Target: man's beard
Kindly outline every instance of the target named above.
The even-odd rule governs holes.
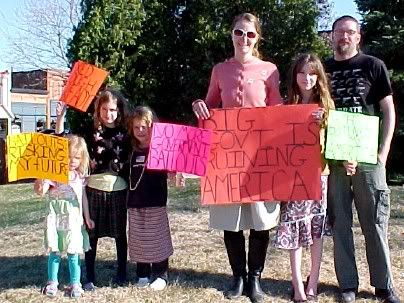
[[[356,49],[356,46],[352,44],[338,44],[335,50],[338,54],[338,55],[342,56],[351,55],[349,54],[354,54]]]

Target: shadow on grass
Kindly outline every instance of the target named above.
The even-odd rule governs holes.
[[[186,270],[170,269],[170,281],[182,287],[197,288],[212,288],[217,290],[223,292],[231,285],[232,279],[231,275],[223,273],[199,272],[192,270]],[[271,297],[276,297],[288,300],[292,291],[292,285],[290,280],[278,280],[264,277],[261,281],[262,288],[267,295]],[[338,302],[339,297],[339,288],[334,284],[324,283],[320,282],[318,287],[319,296],[332,297]],[[362,291],[357,296],[358,298],[371,299],[374,297],[371,293]]]
[[[47,256],[37,256],[27,257],[0,257],[0,292],[9,289],[32,287],[40,288],[46,283],[47,277]],[[232,276],[225,273],[214,273],[203,271],[197,271],[190,269],[181,269],[171,268],[169,274],[170,283],[183,288],[212,288],[221,292],[225,291],[232,281]],[[116,261],[109,261],[101,260],[96,263],[96,287],[118,287],[113,283],[116,272]],[[263,278],[261,283],[264,290],[268,296],[289,299],[291,291],[291,281],[287,280],[279,280]],[[335,285],[319,283],[319,294],[338,299],[339,295],[338,287]],[[67,260],[63,257],[59,272],[59,280],[61,285],[67,285],[69,280],[69,275],[67,265]],[[128,263],[128,281],[133,283],[135,279],[136,266],[132,263]],[[357,298],[370,299],[374,297],[370,292],[360,292]],[[82,276],[85,277],[85,269],[84,262],[82,259]],[[86,280],[83,277],[82,281]]]
[[[225,273],[214,273],[203,271],[187,270],[171,268],[170,271],[170,281],[182,287],[197,288],[213,288],[223,293],[232,283],[232,276]],[[261,282],[262,288],[268,296],[289,298],[287,297],[290,292],[290,281],[284,280],[278,280],[263,278]]]
[[[41,287],[46,283],[47,277],[47,262],[48,258],[44,256],[5,257],[0,257],[0,290],[30,287]],[[182,287],[192,287],[215,288],[221,291],[225,289],[227,284],[231,280],[231,276],[224,274],[217,274],[206,272],[197,272],[193,270],[179,270],[174,268],[169,271],[170,282],[177,284]],[[101,287],[112,287],[116,272],[116,262],[113,260],[109,261],[101,260],[96,262],[96,286]],[[64,256],[61,262],[58,276],[60,284],[68,284],[69,278],[69,274],[67,264],[67,260]],[[128,273],[128,281],[134,283],[136,276],[136,266],[132,263],[128,263],[127,269]],[[85,271],[84,260],[81,260],[82,274],[82,282],[85,282]]]
[[[30,287],[40,287],[46,284],[47,279],[47,264],[48,256],[42,256],[6,257],[0,257],[0,290]],[[102,287],[114,287],[114,279],[116,275],[116,262],[112,260],[110,261],[101,260],[96,263],[95,267],[97,283],[97,286]],[[63,256],[60,266],[58,278],[61,285],[67,285],[69,282],[69,274],[67,262],[67,258]],[[134,279],[134,276],[132,277],[131,273],[135,274],[135,266],[131,264],[128,264],[129,280]],[[82,278],[83,283],[85,280],[85,272],[84,259],[81,260]]]
[[[339,286],[323,283],[320,282],[318,286],[318,292],[319,296],[323,296],[328,298],[332,297],[336,300],[335,301],[339,302],[340,298],[340,291],[338,287]],[[375,296],[371,293],[367,291],[361,291],[356,294],[356,300],[364,299],[367,303],[367,300],[373,300]],[[321,298],[320,301],[321,303]]]

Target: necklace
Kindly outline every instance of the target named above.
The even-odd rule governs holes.
[[[132,159],[133,159],[134,152],[132,152],[129,165],[130,165],[129,172],[129,186],[131,191],[135,191],[140,183],[144,174],[147,162],[147,160],[142,164],[137,164],[133,165],[134,166],[138,167],[139,166],[143,166],[141,173],[138,180],[137,181],[135,185],[136,186],[132,186]]]

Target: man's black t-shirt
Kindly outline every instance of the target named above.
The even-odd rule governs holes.
[[[331,92],[335,103],[336,109],[345,111],[362,113],[370,115],[380,116],[380,100],[387,96],[392,94],[392,90],[386,66],[380,59],[360,53],[349,59],[341,61],[337,61],[332,58],[325,62],[326,71],[330,78],[331,86]]]

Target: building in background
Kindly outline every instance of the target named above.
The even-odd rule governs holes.
[[[54,69],[49,69],[45,70],[38,70],[15,72],[11,72],[11,110],[15,117],[14,123],[20,126],[22,132],[31,132],[40,131],[46,128],[51,128],[56,119],[56,105],[62,93],[65,82],[68,76],[68,72]]]
[[[68,76],[68,72],[59,70],[47,70],[37,70],[22,72],[0,72],[0,184],[7,183],[6,146],[6,135],[22,132],[31,132],[40,131],[46,128],[51,128],[56,120],[56,105],[61,96],[65,82]]]
[[[11,123],[14,118],[11,108],[11,74],[7,71],[3,71],[5,72],[0,72],[0,139],[4,139],[9,132],[10,134],[11,128]]]
[[[6,175],[7,170],[6,167],[6,146],[5,141],[7,134],[9,134],[11,130],[11,123],[14,117],[11,111],[11,94],[10,90],[11,88],[11,74],[7,71],[3,71],[5,72],[0,72],[0,184],[4,184],[7,180]]]

